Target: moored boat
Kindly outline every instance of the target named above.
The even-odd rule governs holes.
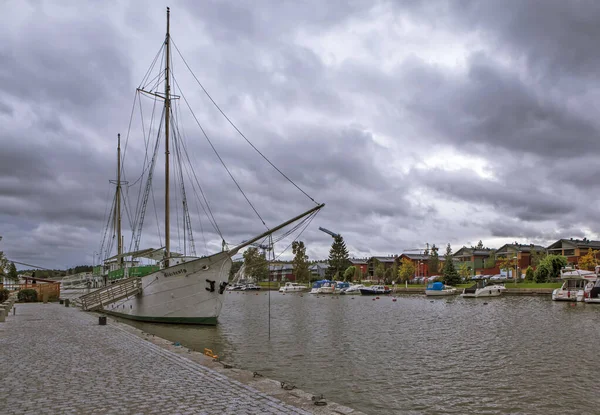
[[[570,267],[561,268],[561,279],[563,282],[562,286],[552,292],[552,300],[557,301],[564,301],[583,302],[586,295],[586,288],[587,286],[589,291],[598,278],[596,272],[584,270],[574,269]]]
[[[434,282],[428,284],[425,291],[425,296],[442,296],[453,295],[457,293],[456,288],[446,285],[441,282]]]
[[[355,284],[341,291],[340,294],[353,295],[359,295],[361,294],[360,289],[366,287],[362,284]]]
[[[368,287],[360,288],[360,291],[361,295],[386,295],[391,293],[391,289],[389,287],[381,285],[375,285]]]
[[[306,290],[307,290],[307,286],[297,283],[290,282],[286,282],[285,285],[279,288],[279,292],[285,293],[296,292],[302,292]]]
[[[500,296],[506,289],[504,285],[498,284],[489,284],[484,280],[480,280],[470,287],[463,289],[461,296],[468,298],[489,297],[493,297]]]
[[[312,288],[310,292],[310,294],[330,294],[334,293],[336,285],[334,281],[326,280],[320,280],[314,282]]]

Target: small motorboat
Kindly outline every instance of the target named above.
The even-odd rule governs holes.
[[[307,286],[301,284],[290,282],[286,282],[285,285],[279,288],[279,292],[285,293],[296,292],[301,292],[306,290]]]
[[[261,288],[261,287],[256,285],[252,283],[248,284],[247,284],[241,288],[241,291],[251,291],[260,290]]]
[[[361,294],[360,290],[361,288],[365,288],[365,286],[361,284],[353,284],[355,285],[351,285],[347,288],[343,289],[340,293],[341,294],[355,295],[359,295]]]
[[[228,287],[227,286],[227,291],[237,291],[241,290],[244,286],[243,284],[235,284]]]
[[[368,287],[360,288],[360,291],[361,295],[386,295],[391,293],[391,289],[389,287],[381,285],[375,285]]]
[[[326,280],[319,280],[314,283],[310,292],[310,294],[333,294],[334,292],[336,287],[336,283],[334,281]]]
[[[584,291],[584,302],[587,303],[600,303],[600,279],[597,279],[595,283],[590,288],[591,282],[589,282]]]
[[[480,280],[470,287],[464,289],[462,295],[460,296],[468,298],[489,297],[493,297],[500,296],[505,289],[504,285],[498,284],[489,284],[484,280]]]
[[[456,288],[446,285],[441,282],[434,282],[428,284],[425,291],[425,296],[442,296],[453,295],[457,293]]]
[[[598,279],[596,272],[576,269],[570,267],[561,268],[561,279],[564,281],[562,286],[552,292],[552,300],[557,301],[575,301],[580,302],[584,301],[586,294],[586,287],[588,292],[591,292],[593,285]]]

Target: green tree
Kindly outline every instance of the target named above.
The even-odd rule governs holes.
[[[448,285],[456,285],[461,283],[461,279],[453,264],[452,251],[450,243],[448,243],[445,256],[444,267],[443,271],[444,283]]]
[[[384,264],[378,261],[376,266],[375,269],[374,275],[377,280],[383,280],[385,276],[385,268]]]
[[[534,278],[536,283],[542,283],[547,282],[552,279],[560,278],[560,270],[567,265],[567,258],[563,256],[559,255],[546,255],[541,261],[536,269],[534,274]]]
[[[241,261],[233,261],[232,265],[230,269],[229,276],[229,281],[231,281],[235,275],[239,270],[243,264],[245,262]]]
[[[532,267],[530,266],[528,266],[526,270],[525,276],[525,280],[528,281],[534,281],[534,271]]]
[[[431,275],[435,275],[438,274],[439,270],[439,261],[438,248],[437,248],[434,243],[431,248],[430,257],[429,255],[428,264],[428,268]]]
[[[326,278],[333,279],[342,272],[348,268],[352,264],[349,260],[349,254],[342,236],[337,234],[334,238],[330,251],[328,261],[329,266],[326,272]]]
[[[482,240],[479,240],[479,241],[476,247],[475,248],[479,250],[485,249],[484,248],[484,246]]]
[[[354,266],[349,266],[344,272],[344,281],[352,281],[352,279],[354,276],[356,272],[356,267]]]
[[[14,263],[15,262],[11,262],[9,266],[8,277],[10,279],[14,281],[18,281],[18,275],[16,267]]]
[[[496,250],[494,249],[492,249],[489,254],[488,258],[485,259],[484,264],[484,268],[494,268],[496,264]]]
[[[597,261],[596,256],[597,255],[599,251],[595,251],[590,248],[589,248],[587,253],[579,259],[579,269],[587,270],[591,270],[591,271],[595,270],[595,266],[597,265]]]
[[[250,247],[245,251],[243,255],[245,267],[245,274],[254,278],[258,281],[269,280],[269,274],[268,263],[266,259],[264,254],[254,247]]]
[[[294,241],[292,244],[292,253],[294,254],[294,258],[292,263],[294,275],[297,281],[308,282],[310,278],[310,273],[308,259],[309,258],[306,254],[306,249],[303,241]]]
[[[547,254],[542,250],[536,250],[534,245],[533,244],[529,247],[531,247],[530,252],[530,261],[532,268],[536,268],[544,258]]]
[[[410,259],[406,258],[402,258],[400,268],[399,266],[398,272],[398,276],[401,282],[407,282],[411,277],[415,275],[416,268],[414,264]]]

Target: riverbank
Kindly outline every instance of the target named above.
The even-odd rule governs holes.
[[[11,315],[0,326],[0,347],[9,359],[0,359],[0,371],[3,375],[3,386],[0,390],[0,405],[7,414],[46,413],[210,413],[250,414],[267,413],[310,414],[361,413],[331,402],[324,406],[316,406],[310,394],[297,389],[287,390],[278,382],[228,365],[164,339],[151,335],[108,317],[107,325],[98,325],[98,314],[85,312],[73,307],[65,307],[56,303],[17,304],[16,316]]]

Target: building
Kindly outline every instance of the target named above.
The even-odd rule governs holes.
[[[396,256],[374,256],[369,258],[367,262],[367,270],[368,278],[371,279],[374,277],[376,268],[379,263],[383,264],[385,269],[391,268],[396,261],[398,257]]]
[[[368,259],[366,258],[362,259],[350,258],[349,261],[351,262],[352,266],[358,267],[361,271],[361,275],[367,275],[368,267]]]
[[[427,277],[431,276],[429,269],[429,261],[430,255],[410,253],[402,253],[399,258],[399,262],[403,259],[407,259],[411,261],[415,267],[415,277]],[[440,261],[439,271],[441,272],[441,259]]]
[[[326,271],[329,266],[327,263],[322,262],[318,262],[310,265],[309,270],[311,274],[311,280],[319,280],[324,279]]]
[[[536,252],[541,254],[546,252],[546,248],[540,245],[528,244],[521,244],[516,243],[512,244],[505,244],[497,250],[495,254],[496,260],[507,257],[513,259],[517,258],[517,267],[521,270],[521,274],[528,267],[532,265],[531,258],[531,253]],[[506,270],[499,270],[502,274],[506,272]],[[512,276],[512,271],[508,273]]]
[[[560,239],[546,248],[548,254],[561,255],[567,257],[568,264],[577,265],[579,262],[580,257],[584,256],[588,253],[589,249],[596,251],[600,251],[600,241],[594,241],[586,239],[575,239],[572,238],[568,239]],[[597,252],[596,259],[600,258]]]
[[[295,282],[295,277],[293,273],[293,265],[289,263],[282,263],[278,264],[273,264],[269,265],[270,281],[287,282]]]
[[[475,248],[461,247],[453,256],[457,269],[465,264],[466,264],[470,271],[470,275],[477,275],[482,274],[485,267],[485,261],[490,257],[492,249],[488,248],[479,249]]]

